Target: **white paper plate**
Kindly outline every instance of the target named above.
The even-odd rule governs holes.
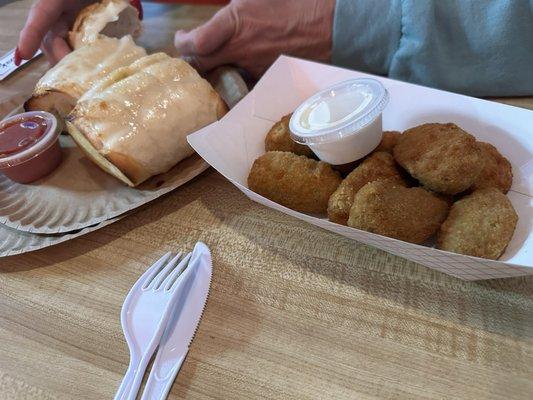
[[[209,165],[198,156],[194,155],[179,163],[167,173],[153,177],[136,188],[130,188],[104,172],[87,158],[68,135],[64,135],[60,138],[64,158],[62,164],[50,175],[32,184],[23,185],[13,182],[0,173],[0,222],[11,228],[30,233],[53,234],[70,232],[98,224],[106,220],[120,215],[149,202],[175,189],[189,181],[207,169]],[[235,104],[247,94],[247,89],[241,77],[234,70],[226,69],[217,74],[211,82],[228,104]],[[23,112],[20,107],[9,114]]]
[[[179,163],[168,172],[152,178],[137,188],[128,187],[103,171],[88,159],[67,134],[60,137],[64,158],[62,164],[51,174],[33,184],[18,184],[0,174],[0,222],[11,228],[27,232],[49,234],[69,232],[97,224],[136,208],[173,190],[194,178],[210,166],[196,154]]]
[[[0,257],[5,257],[33,251],[41,249],[58,244],[94,231],[120,220],[124,216],[120,216],[83,229],[66,234],[50,235],[35,234],[16,230],[0,223]]]

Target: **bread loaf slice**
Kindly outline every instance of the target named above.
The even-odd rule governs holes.
[[[171,57],[163,53],[157,53],[142,58],[127,66],[114,71],[98,82],[80,98],[67,120],[68,131],[77,143],[94,162],[104,170],[130,186],[136,186],[152,176],[166,172],[180,161],[192,155],[194,151],[187,142],[186,136],[220,118],[227,112],[227,107],[211,85],[183,60]]]
[[[86,7],[79,13],[68,35],[68,42],[73,49],[77,49],[86,44],[93,42],[102,35],[110,37],[120,38],[129,35],[135,38],[141,33],[141,24],[138,10],[125,0],[103,0]]]
[[[146,55],[145,50],[135,44],[130,36],[126,36],[120,39],[102,36],[93,42],[74,51],[66,56],[46,73],[38,82],[30,98],[24,105],[25,111],[41,110],[51,112],[63,120],[74,107],[78,99],[97,81],[116,69],[125,66]]]

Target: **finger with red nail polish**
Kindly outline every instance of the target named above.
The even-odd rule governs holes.
[[[14,58],[14,62],[16,66],[19,66],[21,64],[22,60],[21,55],[20,57],[20,52],[17,45],[17,48],[15,49]]]
[[[130,0],[130,4],[137,9],[140,21],[141,20],[143,19],[143,8],[140,0]]]

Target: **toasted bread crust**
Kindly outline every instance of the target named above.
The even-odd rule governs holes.
[[[91,4],[84,8],[79,12],[73,25],[67,36],[67,40],[71,48],[76,49],[96,39],[102,34],[106,36],[119,38],[126,35],[137,37],[141,30],[141,25],[137,9],[124,0],[101,0],[101,1]]]
[[[24,104],[25,111],[46,111],[51,113],[63,120],[75,106],[77,99],[67,93],[56,90],[49,90],[47,91],[40,91],[33,94]]]
[[[145,168],[137,162],[132,158],[127,155],[116,152],[111,151],[105,155],[106,159],[107,159],[123,172],[134,184],[136,186],[144,181],[150,177],[150,174],[147,173]]]

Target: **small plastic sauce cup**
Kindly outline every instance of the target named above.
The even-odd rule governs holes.
[[[312,150],[322,161],[335,165],[346,164],[357,160],[365,156],[375,149],[382,139],[382,112],[388,102],[389,96],[387,91],[381,83],[374,79],[362,78],[341,82],[321,91],[304,101],[295,111],[290,120],[289,127],[292,139],[297,142],[309,146]]]
[[[24,183],[30,183],[45,176],[54,170],[61,163],[62,157],[61,150],[58,138],[60,133],[57,120],[52,114],[42,111],[34,111],[15,115],[0,122],[0,172],[15,182]]]

